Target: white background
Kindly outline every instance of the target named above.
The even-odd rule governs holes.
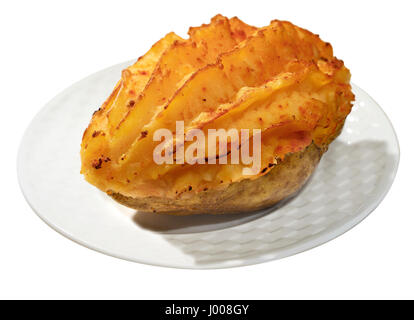
[[[343,298],[414,298],[414,245],[413,174],[414,84],[413,1],[240,1],[178,1],[84,1],[67,1],[3,1],[0,5],[0,69],[1,133],[0,272],[0,298],[61,298],[210,299]],[[401,161],[396,180],[387,197],[369,217],[351,231],[324,245],[292,257],[259,265],[231,269],[206,271],[169,269],[136,264],[109,257],[80,246],[58,234],[42,222],[31,210],[21,195],[16,176],[16,156],[21,137],[33,117],[51,98],[74,82],[98,70],[139,56],[157,40],[171,30],[184,36],[188,27],[206,23],[217,13],[239,17],[249,23],[261,26],[273,19],[289,20],[318,34],[325,40],[332,43],[336,54],[351,70],[354,82],[371,94],[387,113],[394,125],[401,144]]]

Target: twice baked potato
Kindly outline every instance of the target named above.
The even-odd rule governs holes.
[[[82,173],[88,181],[124,205],[143,211],[178,214],[246,212],[268,207],[296,192],[307,180],[330,143],[340,132],[354,100],[350,84],[350,73],[341,61],[334,57],[331,45],[323,41],[317,36],[288,22],[273,20],[269,26],[258,28],[246,24],[237,18],[228,19],[220,15],[212,18],[210,24],[190,29],[188,40],[171,33],[166,35],[133,65],[124,70],[112,94],[94,114],[84,134],[81,146]],[[233,157],[247,143],[256,139],[255,132],[260,132],[259,159],[254,171],[248,164],[234,161]],[[225,149],[220,142],[220,136],[211,144],[208,140],[197,141],[208,151],[193,150],[194,133],[208,134],[214,130],[228,133],[234,129],[236,136],[225,136]],[[155,139],[159,130],[170,130],[172,137],[163,136],[163,158],[172,157],[173,162],[157,162],[154,157],[154,151],[159,148],[161,139]],[[187,158],[187,150],[193,161],[183,162],[182,153]],[[247,153],[254,152],[248,143]],[[182,122],[182,128],[178,130],[177,122]]]

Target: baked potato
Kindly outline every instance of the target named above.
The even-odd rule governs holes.
[[[340,132],[354,100],[350,84],[350,73],[341,60],[334,57],[331,45],[310,32],[287,22],[275,20],[265,27],[259,28],[247,25],[237,18],[227,18],[220,15],[213,17],[210,24],[190,29],[188,40],[170,32],[134,63],[122,72],[121,79],[110,96],[94,114],[81,142],[81,172],[88,181],[121,203],[141,211],[175,214],[220,213],[233,213],[251,211],[266,208],[295,193],[308,179],[331,142]],[[236,153],[243,149],[249,154],[259,155],[257,163],[250,164],[234,161]],[[200,140],[194,149],[194,140],[199,134],[208,135],[212,132],[220,132],[216,140]],[[162,157],[173,161],[157,162],[154,153],[162,145]],[[169,138],[165,135],[162,143],[156,137],[160,130],[167,130],[173,134]],[[258,139],[260,147],[255,151],[250,144]]]

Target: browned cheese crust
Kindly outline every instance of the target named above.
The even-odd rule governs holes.
[[[210,213],[215,214],[248,212],[267,208],[292,195],[302,187],[316,167],[322,155],[340,132],[354,101],[350,80],[350,72],[341,61],[334,56],[332,46],[314,34],[289,22],[274,20],[267,26],[259,28],[247,25],[235,17],[230,19],[218,14],[206,25],[189,29],[189,38],[182,38],[170,32],[133,64],[123,71],[114,91],[94,115],[83,137],[81,147],[81,172],[86,180],[122,204],[140,211],[181,215]],[[242,139],[241,130],[249,130],[248,141],[254,140],[255,130],[261,130],[260,157],[253,175],[245,163],[232,163],[233,156],[238,156]],[[210,129],[227,131],[237,129],[239,146],[236,150],[222,151],[217,140],[215,150],[211,151],[208,143]],[[178,147],[191,152],[193,130],[198,130],[208,138],[200,144],[207,153],[197,154],[199,162],[187,162],[176,161]],[[154,151],[159,151],[160,141],[154,138],[160,129],[170,131],[172,138],[162,151],[172,159],[161,163],[154,160]],[[213,164],[204,162],[211,159],[228,160]],[[177,129],[177,122],[184,124],[182,130]],[[227,136],[227,148],[233,145]]]

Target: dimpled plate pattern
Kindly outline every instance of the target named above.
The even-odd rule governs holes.
[[[18,157],[18,175],[23,194],[34,211],[50,226],[67,237],[90,248],[119,258],[148,264],[184,268],[224,268],[258,263],[284,257],[301,252],[326,242],[347,231],[366,217],[381,201],[389,189],[396,174],[399,158],[399,150],[397,138],[390,122],[378,105],[362,90],[353,85],[356,103],[339,138],[332,144],[307,184],[294,196],[273,208],[264,211],[245,214],[214,216],[207,215],[178,217],[140,213],[117,204],[103,193],[87,183],[79,173],[80,167],[79,153],[81,136],[89,121],[92,113],[105,99],[120,76],[121,70],[132,62],[130,61],[101,71],[84,79],[65,90],[46,105],[33,120],[23,138]]]

